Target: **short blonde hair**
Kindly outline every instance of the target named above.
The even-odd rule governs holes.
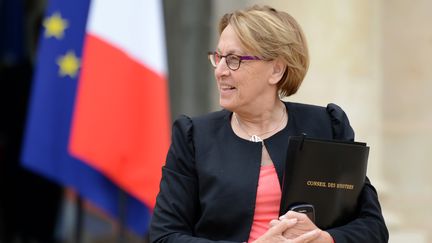
[[[281,97],[288,96],[296,93],[300,86],[305,76],[308,69],[309,63],[308,49],[305,37],[301,28],[295,19],[286,12],[278,11],[268,6],[263,6],[255,5],[244,10],[238,10],[224,15],[219,22],[219,36],[228,24],[233,28],[240,40],[246,51],[253,55],[260,57],[266,60],[273,60],[279,58],[285,63],[287,67],[284,74],[278,84],[278,90]]]

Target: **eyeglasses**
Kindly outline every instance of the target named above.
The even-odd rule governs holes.
[[[241,56],[233,54],[221,55],[219,53],[215,52],[208,52],[208,57],[211,63],[214,68],[219,64],[223,57],[224,58],[229,69],[233,71],[238,70],[242,61],[245,60],[261,60],[261,59],[255,56]]]

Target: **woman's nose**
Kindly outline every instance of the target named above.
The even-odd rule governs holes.
[[[226,62],[225,58],[222,58],[216,66],[215,69],[215,76],[218,77],[229,74],[229,69],[226,63]]]

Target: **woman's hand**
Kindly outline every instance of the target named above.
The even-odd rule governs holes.
[[[287,239],[283,234],[291,228],[295,226],[298,221],[296,218],[290,219],[272,220],[271,225],[269,230],[264,234],[256,240],[255,239],[254,243],[280,243],[278,242],[285,243],[304,243],[311,242],[319,237],[321,230],[318,229],[310,231],[291,239]]]
[[[276,227],[281,221],[290,220],[296,220],[297,223],[288,228],[283,232],[283,236],[288,239],[295,239],[311,231],[316,230],[319,232],[318,237],[314,238],[313,243],[334,243],[333,239],[328,232],[320,230],[307,216],[306,214],[296,212],[292,211],[288,211],[287,213],[279,218],[279,220],[274,220],[270,223],[270,227]]]

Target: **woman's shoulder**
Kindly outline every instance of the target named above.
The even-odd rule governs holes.
[[[197,116],[195,116],[191,118],[194,123],[212,123],[216,122],[217,123],[230,118],[230,114],[232,113],[224,109],[221,110],[217,111],[216,111],[201,115]]]
[[[317,121],[321,121],[320,123],[324,122],[329,121],[329,113],[327,108],[322,106],[310,104],[303,103],[289,102],[285,102],[289,115],[293,116],[296,120],[300,120],[306,122],[311,121],[309,122],[314,122],[311,120]]]
[[[201,115],[194,116],[190,116],[183,114],[177,117],[174,122],[178,122],[179,121],[185,123],[190,123],[194,125],[197,124],[203,124],[212,123],[216,122],[217,123],[230,118],[229,115],[230,117],[231,112],[223,109],[221,110],[212,112]]]
[[[332,103],[327,104],[327,106],[322,106],[311,104],[302,103],[290,102],[283,102],[286,104],[287,108],[291,112],[296,115],[307,115],[308,117],[313,116],[322,116],[327,118],[329,116],[333,119],[341,120],[346,119],[347,119],[347,117],[343,109],[337,105]]]
[[[348,117],[343,109],[337,105],[332,103],[331,103],[327,105],[326,110],[328,113],[330,117],[332,125],[333,133],[334,138],[336,139],[349,140],[354,141],[354,137],[355,137],[353,128],[351,126]]]
[[[220,128],[220,126],[224,125],[226,121],[229,121],[230,116],[231,112],[223,109],[218,111],[212,112],[206,114],[195,116],[180,115],[174,122],[174,126],[179,125],[184,128],[188,130],[211,130]]]
[[[354,132],[351,126],[348,118],[344,110],[339,106],[333,103],[329,103],[326,107],[322,106],[302,103],[289,102],[285,102],[286,106],[289,111],[289,114],[293,115],[296,120],[300,120],[300,122],[306,124],[310,123],[315,124],[321,124],[327,127],[326,123],[329,124],[332,130],[333,136],[334,139],[353,140],[354,138]]]

